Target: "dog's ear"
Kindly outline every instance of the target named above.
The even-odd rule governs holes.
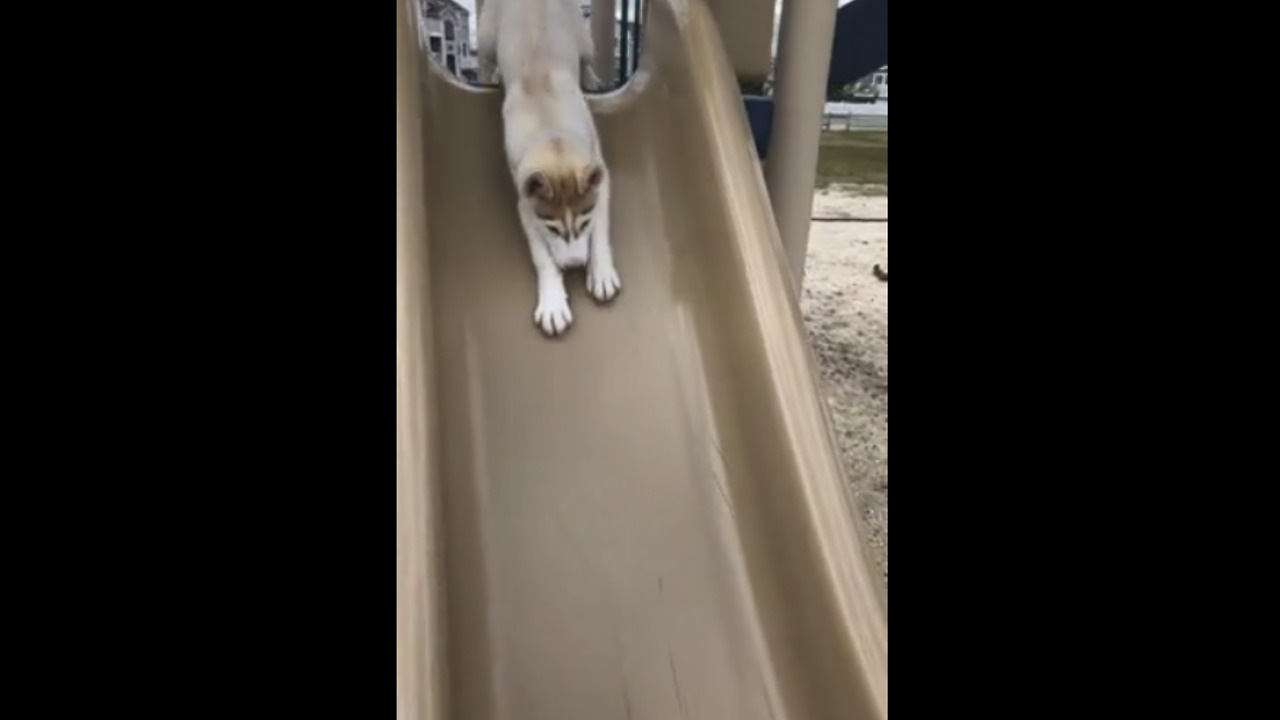
[[[527,199],[532,199],[536,197],[540,197],[548,201],[554,200],[554,189],[548,177],[543,172],[534,172],[525,179],[521,186],[522,195]]]
[[[582,174],[580,184],[582,194],[585,194],[596,189],[602,184],[604,177],[604,171],[603,167],[597,164],[592,164],[587,166]]]

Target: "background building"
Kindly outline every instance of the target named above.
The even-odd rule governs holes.
[[[888,73],[887,64],[873,74],[873,82],[878,92],[878,98],[887,101],[888,97]]]
[[[478,61],[470,37],[470,11],[453,0],[417,0],[421,44],[451,75],[474,83],[478,77]]]

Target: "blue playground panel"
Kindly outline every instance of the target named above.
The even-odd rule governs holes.
[[[888,64],[888,0],[856,0],[838,9],[827,87],[831,91],[856,80]]]
[[[888,64],[888,25],[887,0],[855,0],[838,9],[828,77],[828,92],[854,81]],[[765,159],[773,122],[773,100],[768,97],[747,95],[743,98],[747,116],[754,138],[759,160]]]
[[[747,95],[743,97],[745,105],[746,112],[754,140],[758,157],[762,162],[766,157],[769,139],[771,135],[774,108],[772,98],[764,96]]]

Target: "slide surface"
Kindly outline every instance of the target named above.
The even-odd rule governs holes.
[[[613,242],[623,290],[610,306],[598,307],[586,294],[581,270],[566,275],[575,324],[562,339],[545,339],[532,321],[536,287],[503,153],[498,91],[461,87],[433,66],[408,62],[417,46],[398,0],[397,373],[397,717],[479,720],[579,720],[707,718],[722,720],[877,720],[887,717],[887,601],[877,573],[857,544],[855,507],[846,487],[736,84],[702,0],[650,0],[645,53],[636,77],[626,88],[591,100],[613,180]]]

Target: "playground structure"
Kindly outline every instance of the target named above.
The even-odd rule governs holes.
[[[697,717],[731,720],[881,720],[887,717],[887,592],[858,542],[858,516],[843,477],[797,303],[808,227],[821,119],[837,15],[834,0],[789,0],[783,9],[776,90],[763,170],[738,84],[761,80],[769,71],[773,0],[647,0],[639,65],[623,88],[590,98],[613,179],[613,243],[624,290],[609,308],[593,307],[577,274],[566,275],[576,323],[565,337],[548,341],[531,323],[534,283],[501,142],[500,90],[463,86],[420,56],[409,9],[397,1],[397,720],[590,720]],[[602,0],[593,8],[596,46],[610,21],[614,2]]]

